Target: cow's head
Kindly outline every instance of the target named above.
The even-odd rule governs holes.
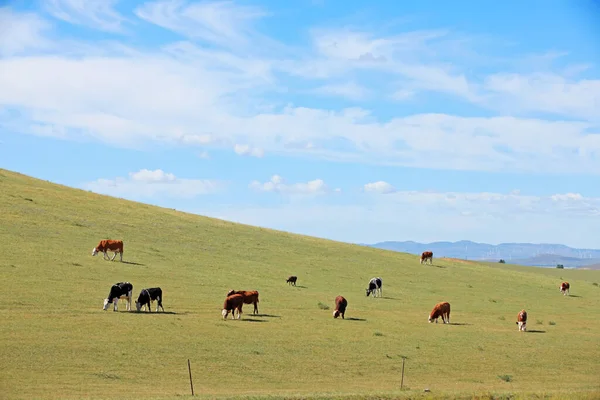
[[[428,317],[428,322],[431,323],[433,322],[433,320],[430,314]]]
[[[92,252],[92,256],[95,256],[98,252],[98,251],[97,247],[94,247]]]
[[[339,310],[335,310],[333,313],[333,317],[336,318],[338,318],[340,314]]]
[[[103,311],[104,310],[106,311],[108,309],[109,305],[109,299],[108,298],[104,299]]]
[[[229,312],[227,309],[223,309],[222,311],[222,315],[223,319],[226,319]]]
[[[372,290],[370,289],[366,289],[366,296],[368,297],[370,294]]]
[[[233,290],[228,291],[227,295],[226,296],[228,297],[236,292],[234,291],[236,290],[231,289]]]
[[[138,312],[141,311],[142,304],[140,302],[136,301],[135,306],[136,304],[136,309]]]

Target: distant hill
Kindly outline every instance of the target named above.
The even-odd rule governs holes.
[[[422,243],[411,241],[398,242],[392,241],[380,242],[366,246],[401,252],[405,252],[418,255],[425,250],[432,250],[435,256],[457,258],[482,261],[498,261],[502,258],[508,263],[532,266],[542,266],[551,267],[561,264],[567,267],[580,267],[600,263],[600,249],[579,249],[559,244],[506,243],[495,245],[466,241],[448,242],[444,241],[429,243]]]

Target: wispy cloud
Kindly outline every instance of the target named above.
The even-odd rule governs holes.
[[[125,31],[123,25],[128,20],[118,12],[114,8],[119,0],[46,0],[44,3],[49,14],[56,18],[73,24],[80,25],[104,31],[110,32],[121,33]]]
[[[143,169],[136,172],[131,172],[127,178],[119,177],[112,179],[101,178],[95,181],[86,183],[82,185],[83,188],[97,193],[126,198],[134,200],[163,197],[172,198],[185,198],[189,199],[206,194],[214,193],[222,189],[224,184],[218,181],[203,179],[195,179],[177,178],[173,173],[167,173],[160,169],[154,170]]]
[[[359,85],[354,82],[350,82],[343,84],[337,84],[325,85],[312,90],[311,92],[316,94],[328,96],[336,96],[353,100],[361,100],[368,96],[369,92],[365,87]]]
[[[259,158],[262,158],[264,155],[264,150],[256,147],[252,147],[248,145],[238,144],[237,143],[234,147],[234,152],[239,155],[244,156],[251,156]]]
[[[372,192],[384,194],[387,194],[395,192],[396,190],[392,185],[387,182],[383,181],[378,181],[376,182],[368,183],[363,186],[363,190],[366,192]]]

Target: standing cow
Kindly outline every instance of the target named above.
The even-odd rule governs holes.
[[[156,313],[159,311],[159,307],[162,308],[163,312],[165,311],[162,302],[163,296],[161,287],[142,289],[140,293],[136,302],[136,308],[138,312],[141,311],[142,307],[146,307],[146,311],[151,312],[151,301],[157,301]]]
[[[345,320],[344,314],[345,316],[345,311],[347,307],[347,300],[342,296],[340,295],[335,298],[335,309],[333,312],[333,317],[336,318],[341,315],[343,320],[344,318]]]
[[[369,282],[368,287],[366,290],[366,294],[367,298],[372,292],[373,294],[373,298],[376,297],[378,292],[380,298],[382,295],[382,279],[379,277],[373,277]]]
[[[241,318],[243,303],[244,305],[244,297],[240,294],[234,294],[229,296],[225,299],[222,311],[222,316],[225,321],[230,310],[232,314],[232,319],[235,319],[235,311],[238,310],[238,316],[237,320]]]
[[[429,263],[432,264],[433,252],[429,251],[426,251],[422,253],[420,257],[420,262],[422,265],[425,261],[426,264],[428,259],[429,261]]]
[[[435,323],[438,323],[438,318],[441,317],[444,324],[446,323],[450,323],[450,304],[447,302],[441,302],[436,304],[430,314],[428,318],[428,322],[431,323],[435,320]]]
[[[518,330],[521,331],[526,331],[527,313],[524,309],[520,311],[517,317],[517,321],[516,323],[518,326]]]
[[[258,314],[259,292],[257,291],[240,291],[230,290],[227,294],[227,296],[230,296],[234,294],[239,294],[243,296],[244,302],[246,304],[253,304],[254,306],[253,314]]]
[[[286,283],[290,284],[294,286],[296,286],[297,278],[297,276],[289,276],[287,280],[286,279]]]
[[[128,282],[120,282],[113,285],[110,290],[108,297],[104,301],[103,310],[107,310],[110,303],[114,303],[114,311],[118,310],[117,304],[120,299],[125,299],[127,306],[127,311],[131,311],[131,305],[133,285]]]
[[[124,248],[122,240],[101,240],[99,244],[94,248],[93,247],[92,256],[94,256],[100,252],[104,253],[103,254],[103,258],[112,261],[115,259],[117,254],[120,254],[120,261],[123,262],[123,250]],[[115,252],[111,260],[107,255],[107,251]]]
[[[563,293],[563,295],[569,295],[570,284],[569,283],[565,281],[564,283],[563,281],[559,287],[561,293]]]

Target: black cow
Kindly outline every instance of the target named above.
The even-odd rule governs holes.
[[[127,311],[131,311],[131,304],[133,285],[128,282],[120,282],[113,285],[110,290],[108,297],[104,301],[104,305],[103,310],[107,310],[110,303],[114,303],[114,311],[118,310],[117,304],[119,299],[125,299],[127,303]]]
[[[297,278],[297,276],[292,276],[288,277],[288,278],[286,282],[291,285],[296,286]]]
[[[366,294],[367,298],[371,293],[373,293],[373,297],[376,297],[378,291],[379,293],[379,297],[383,296],[382,295],[382,279],[379,277],[373,277],[369,282],[369,286],[366,290]]]
[[[162,298],[163,300],[162,290],[159,286],[155,288],[142,289],[140,293],[136,302],[136,308],[138,312],[141,311],[142,307],[146,306],[146,311],[151,312],[151,301],[157,301],[157,305],[156,312],[159,312],[159,307],[162,308],[163,312],[165,311],[162,305]]]

